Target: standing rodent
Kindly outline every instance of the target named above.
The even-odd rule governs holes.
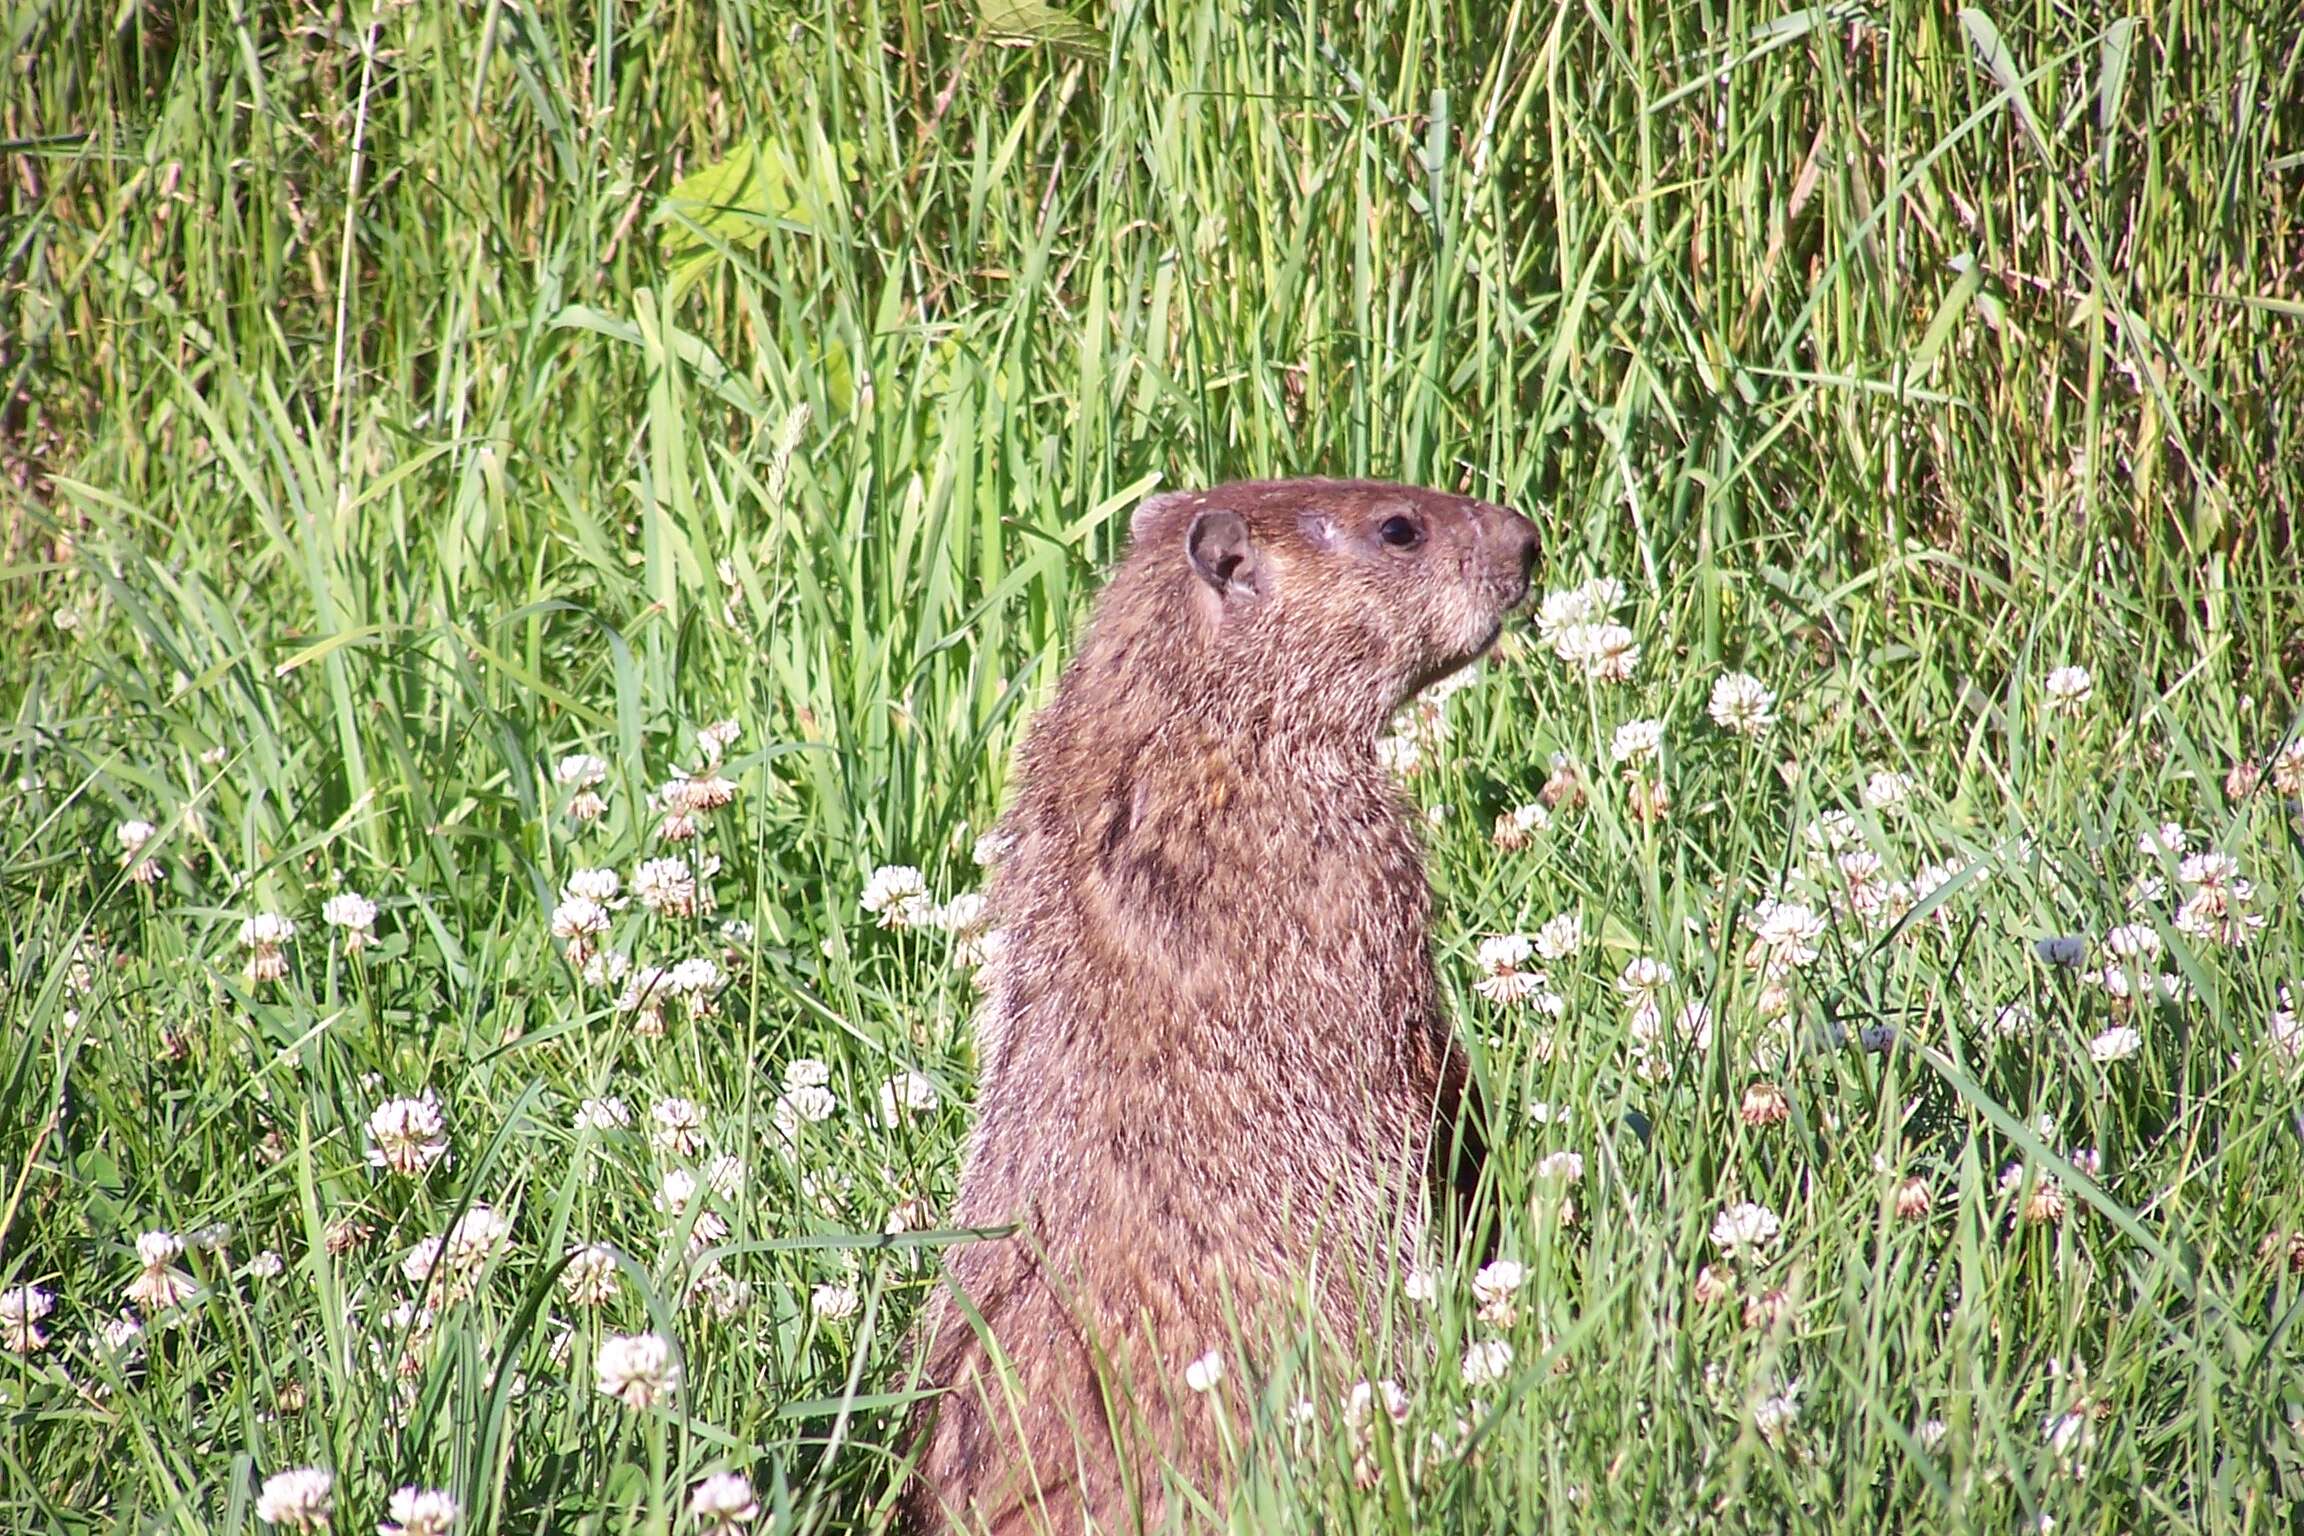
[[[1313,1307],[1325,1333],[1347,1348],[1391,1270],[1411,1252],[1435,1191],[1436,1134],[1464,1093],[1463,1061],[1438,1008],[1428,944],[1429,894],[1413,812],[1375,755],[1375,740],[1404,700],[1484,653],[1527,592],[1536,532],[1517,512],[1455,495],[1377,482],[1308,479],[1242,483],[1150,498],[1132,518],[1130,549],[1097,601],[1078,654],[1028,733],[990,905],[1005,936],[980,1020],[978,1121],[963,1160],[954,1225],[1020,1224],[1018,1235],[950,1249],[948,1273],[999,1347],[996,1365],[975,1322],[940,1288],[922,1320],[922,1385],[948,1390],[922,1404],[907,1507],[921,1530],[1124,1532],[1157,1528],[1170,1508],[1162,1467],[1219,1501],[1222,1470],[1211,1401],[1184,1387],[1186,1365],[1221,1350],[1233,1385],[1256,1377],[1232,1347]]]

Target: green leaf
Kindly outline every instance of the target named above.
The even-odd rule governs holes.
[[[747,142],[737,144],[724,159],[685,175],[668,193],[656,217],[665,226],[661,244],[672,270],[668,296],[673,303],[729,252],[755,250],[776,221],[806,222],[786,157],[776,145]]]
[[[1046,45],[1084,57],[1100,57],[1106,49],[1106,34],[1099,28],[1066,13],[1042,0],[980,0],[979,11],[985,35],[995,41]]]
[[[2023,73],[1995,24],[1982,10],[1970,7],[1958,11],[1959,22],[1984,66],[2005,93],[2032,141],[2044,158],[2051,158],[2049,142],[2036,115],[2023,81]]]

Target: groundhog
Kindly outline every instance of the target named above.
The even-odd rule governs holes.
[[[1239,1346],[1306,1319],[1348,1349],[1428,1217],[1466,1077],[1435,992],[1418,820],[1374,748],[1404,700],[1483,654],[1527,592],[1537,536],[1518,512],[1459,496],[1378,482],[1301,479],[1155,495],[1133,515],[1129,550],[1098,599],[1077,655],[1026,736],[1007,852],[988,893],[1004,942],[991,966],[979,1028],[979,1116],[963,1160],[953,1224],[1020,1227],[1016,1235],[953,1247],[920,1333],[922,1401],[905,1504],[919,1530],[1009,1533],[1153,1530],[1185,1506],[1177,1481],[1221,1507],[1220,1403],[1258,1379]]]

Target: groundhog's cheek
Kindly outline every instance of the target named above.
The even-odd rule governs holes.
[[[1450,589],[1446,600],[1435,606],[1443,628],[1442,648],[1455,659],[1469,659],[1483,653],[1495,638],[1500,625],[1500,614],[1492,602],[1468,586]]]

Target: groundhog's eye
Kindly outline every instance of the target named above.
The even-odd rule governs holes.
[[[1422,528],[1412,519],[1402,516],[1394,516],[1387,519],[1379,526],[1379,536],[1384,543],[1392,547],[1404,549],[1413,548],[1422,542],[1424,536]]]

